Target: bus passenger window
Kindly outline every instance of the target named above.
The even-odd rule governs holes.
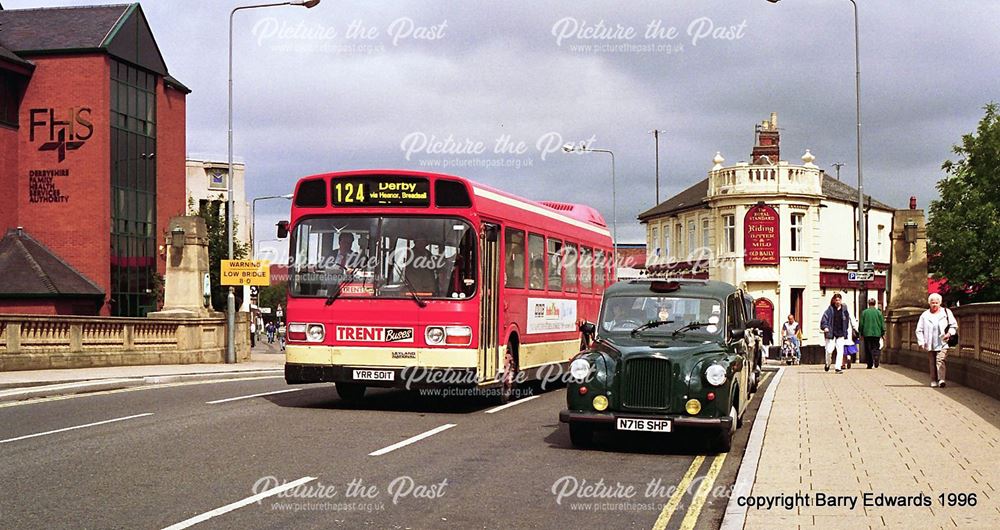
[[[587,247],[581,247],[579,264],[581,289],[583,291],[590,292],[592,288],[592,250]]]
[[[545,258],[545,249],[543,236],[535,234],[529,234],[529,288],[539,290],[545,289],[545,272],[544,268]]]
[[[505,232],[505,287],[512,288],[523,288],[525,284],[525,231],[507,228]]]
[[[606,274],[605,274],[608,264],[605,257],[606,255],[603,250],[595,250],[594,259],[594,271],[595,275],[594,282],[595,288],[599,287],[603,292],[603,288],[606,284]]]
[[[562,253],[562,242],[554,239],[548,239],[548,285],[550,290],[558,291],[562,289],[562,267],[561,263]]]
[[[577,292],[577,269],[578,257],[575,245],[567,243],[563,248],[561,263],[564,271],[564,289],[568,292]]]

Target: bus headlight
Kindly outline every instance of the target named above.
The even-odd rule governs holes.
[[[322,342],[325,338],[325,329],[323,325],[319,324],[309,324],[307,330],[307,341],[312,342]]]
[[[425,331],[425,340],[427,344],[432,345],[438,345],[443,343],[445,339],[445,333],[444,328],[435,326],[433,327],[427,327]]]
[[[572,378],[578,382],[584,382],[591,373],[591,365],[589,361],[585,359],[575,359],[570,366],[570,374]]]
[[[712,386],[719,386],[725,383],[727,375],[725,367],[719,364],[712,364],[706,369],[705,374],[706,379]]]

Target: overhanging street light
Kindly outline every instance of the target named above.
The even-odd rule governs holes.
[[[276,195],[257,197],[251,201],[251,227],[250,231],[251,253],[251,258],[256,259],[255,234],[255,205],[258,200],[277,199],[287,199],[289,200],[293,198],[293,194],[286,194],[284,195]]]
[[[648,132],[654,135],[655,151],[655,197],[656,201],[655,205],[659,205],[660,201],[660,187],[659,146],[659,135],[665,132],[664,130],[654,129]]]
[[[616,201],[615,164],[615,157],[613,151],[606,149],[597,149],[588,147],[584,145],[577,147],[572,144],[564,144],[563,151],[567,153],[577,152],[584,153],[608,153],[611,157],[612,181],[613,237],[613,261],[614,265],[613,272],[617,280],[617,224]]]
[[[853,4],[854,24],[855,50],[856,81],[857,160],[858,188],[858,258],[862,265],[866,260],[866,225],[864,203],[862,168],[862,151],[861,130],[862,126],[860,98],[860,64],[858,12],[856,0],[848,0]],[[859,293],[858,310],[863,307],[862,303],[867,300],[867,285],[862,281]],[[766,0],[771,3],[776,3],[780,0]]]
[[[228,195],[226,213],[227,221],[228,259],[232,260],[234,256],[233,211],[234,202],[233,197],[233,100],[233,45],[233,23],[235,12],[242,10],[289,5],[293,5],[311,8],[318,4],[321,0],[291,0],[285,2],[249,5],[236,7],[231,10],[229,20],[228,59],[228,176],[227,191]],[[227,336],[226,363],[235,363],[235,298],[234,287],[230,286],[228,291],[227,304]]]

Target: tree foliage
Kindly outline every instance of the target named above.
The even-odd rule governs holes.
[[[287,282],[278,282],[265,287],[261,287],[258,294],[258,303],[259,307],[267,307],[272,309],[270,315],[264,315],[264,319],[268,321],[276,319],[276,310],[279,305],[283,308],[286,308],[287,292]]]
[[[193,200],[188,203],[189,215],[196,215],[202,217],[206,223],[208,243],[210,281],[212,289],[212,308],[217,311],[226,311],[228,287],[221,285],[221,260],[229,259],[227,223],[224,210],[226,202],[224,194],[220,194],[217,201],[203,201],[198,209],[194,209]],[[233,250],[233,259],[246,259],[249,253],[249,245],[234,239]],[[242,289],[235,289],[237,309],[242,303]],[[238,231],[238,223],[234,218],[233,225],[234,232]]]
[[[985,114],[974,133],[963,135],[961,145],[952,146],[954,153],[960,157],[957,161],[948,160],[941,166],[948,176],[936,184],[941,198],[932,202],[929,209],[930,219],[928,226],[928,253],[930,257],[930,271],[935,278],[946,278],[951,291],[946,295],[949,299],[967,302],[1000,300],[1000,108],[995,102],[984,106]]]

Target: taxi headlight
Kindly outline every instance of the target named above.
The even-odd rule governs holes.
[[[570,366],[570,374],[573,379],[579,382],[586,380],[591,371],[591,367],[590,362],[585,359],[577,359],[572,362]]]
[[[719,386],[725,383],[727,375],[725,367],[718,364],[712,364],[706,369],[705,374],[706,379],[712,386]]]
[[[605,411],[608,407],[608,399],[603,395],[599,395],[594,398],[592,403],[593,407],[596,411]]]

